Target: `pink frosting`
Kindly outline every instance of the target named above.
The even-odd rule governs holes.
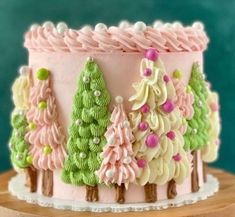
[[[30,107],[27,113],[27,120],[35,124],[37,129],[31,129],[26,135],[26,140],[31,144],[30,148],[30,152],[33,158],[33,164],[35,168],[40,169],[47,169],[54,170],[63,166],[63,162],[66,155],[66,152],[64,146],[65,138],[62,127],[58,124],[57,117],[58,117],[56,109],[55,98],[52,94],[50,86],[50,80],[48,79],[45,81],[35,80],[34,85],[30,93],[30,97],[29,101],[30,103]],[[45,101],[47,105],[45,109],[38,108],[38,102]],[[43,151],[44,146],[48,146],[52,149],[52,153],[45,154]]]
[[[77,30],[69,29],[62,35],[57,32],[55,28],[47,28],[40,26],[26,33],[25,38],[25,47],[31,50],[42,52],[59,51],[69,52],[92,51],[97,51],[104,52],[118,50],[118,51],[133,52],[141,52],[149,48],[153,47],[160,52],[202,51],[206,49],[209,40],[203,29],[200,29],[192,27],[185,27],[181,26],[173,27],[163,27],[156,29],[148,26],[144,32],[135,32],[133,26],[123,29],[114,26],[98,31],[87,27]]]
[[[193,106],[194,100],[194,96],[192,92],[187,92],[186,90],[186,86],[182,80],[178,79],[173,79],[173,83],[176,91],[176,96],[174,100],[174,104],[179,108],[183,117],[187,119],[191,119],[193,117],[194,111]]]
[[[130,182],[134,182],[138,171],[138,167],[136,162],[133,156],[132,144],[131,143],[134,138],[131,131],[127,117],[124,111],[123,104],[118,104],[114,109],[111,116],[111,120],[112,124],[108,128],[105,134],[106,140],[107,138],[107,143],[101,155],[103,159],[102,165],[101,166],[97,173],[101,181],[105,182],[106,184],[115,183],[119,185],[123,183],[127,184]]]

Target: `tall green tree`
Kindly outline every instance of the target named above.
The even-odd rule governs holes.
[[[209,131],[210,125],[209,118],[208,113],[209,115],[209,110],[207,102],[208,94],[208,90],[204,76],[202,72],[198,63],[194,63],[192,68],[191,77],[189,83],[190,88],[194,95],[195,100],[193,105],[194,111],[194,115],[192,119],[187,121],[188,125],[187,131],[184,136],[185,144],[184,149],[192,151],[193,159],[192,183],[192,191],[195,192],[199,190],[198,180],[197,163],[197,155],[198,155],[197,151],[205,147],[209,139]]]
[[[100,167],[101,163],[100,154],[104,145],[106,144],[106,140],[104,136],[109,120],[110,114],[108,110],[108,106],[110,102],[110,96],[105,84],[105,82],[101,71],[98,66],[92,58],[88,58],[84,68],[81,72],[78,82],[78,88],[75,94],[72,109],[71,124],[69,128],[69,136],[67,145],[68,151],[68,156],[65,162],[62,174],[62,180],[66,183],[70,183],[77,186],[86,185],[86,197],[87,201],[98,201],[98,188],[97,184],[99,183],[98,178],[95,173]]]

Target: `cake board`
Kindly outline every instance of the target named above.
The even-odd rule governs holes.
[[[219,217],[223,216],[230,217],[235,217],[235,176],[229,173],[217,169],[213,169],[209,168],[207,171],[219,179],[220,185],[220,190],[214,196],[203,201],[200,201],[194,204],[181,207],[177,208],[170,208],[165,210],[155,211],[148,211],[144,212],[145,217],[151,217],[156,216],[161,217],[165,217],[169,216],[174,217]],[[11,196],[7,189],[8,189],[8,181],[16,174],[12,170],[1,175],[0,176],[0,216],[9,217],[13,217],[17,216],[24,217],[52,217],[56,216],[61,217],[73,217],[78,216],[101,217],[109,216],[111,217],[123,215],[126,217],[141,217],[143,214],[143,212],[112,213],[105,213],[77,212],[58,210],[50,208],[46,208],[36,205],[27,203],[19,200],[15,197]]]

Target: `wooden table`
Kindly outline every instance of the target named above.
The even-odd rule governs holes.
[[[201,201],[195,204],[182,207],[178,208],[172,208],[165,210],[160,211],[156,211],[140,212],[118,213],[101,213],[81,212],[63,211],[50,208],[44,208],[37,205],[29,204],[23,201],[18,200],[14,197],[10,195],[7,189],[8,180],[15,174],[13,171],[10,171],[1,175],[0,176],[0,216],[3,217],[115,217],[119,216],[132,217],[187,217],[235,217],[235,176],[221,170],[213,169],[209,169],[208,171],[218,178],[220,182],[220,191],[214,196],[204,201]]]

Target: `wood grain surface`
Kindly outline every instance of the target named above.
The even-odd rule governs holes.
[[[171,208],[166,210],[158,211],[154,211],[140,212],[116,213],[101,213],[81,212],[63,211],[50,208],[44,208],[37,205],[29,204],[23,201],[18,200],[14,197],[10,195],[7,189],[8,180],[15,174],[13,171],[10,171],[1,175],[0,176],[0,217],[57,217],[116,217],[118,216],[133,217],[153,217],[157,216],[158,217],[235,217],[235,176],[221,170],[213,169],[209,168],[208,171],[219,179],[220,183],[220,188],[219,192],[212,197],[204,201],[201,201],[197,203],[192,205],[188,205],[178,208]]]

